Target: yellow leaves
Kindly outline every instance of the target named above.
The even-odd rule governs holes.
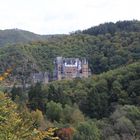
[[[34,129],[34,124],[31,118],[26,113],[26,116],[23,116],[23,114],[18,112],[17,105],[13,102],[9,99],[11,98],[6,97],[4,94],[0,93],[0,140],[4,140],[8,138],[10,140],[43,140],[44,138],[48,138],[51,140],[60,140],[59,138],[54,136],[55,132],[58,128],[52,127],[54,128],[47,128],[49,129],[45,131],[41,130]],[[35,115],[37,118],[41,116],[42,116],[41,111],[40,113],[39,109]]]
[[[44,130],[41,131],[34,129],[34,132],[37,134],[35,138],[31,139],[34,140],[44,140],[42,139],[47,138],[51,140],[61,140],[59,137],[55,136],[54,135],[56,130],[58,130],[58,128],[56,127],[51,128],[53,127],[48,128],[45,132],[45,130],[43,131]]]
[[[3,81],[5,78],[2,76],[0,76],[0,81]]]
[[[58,137],[53,137],[52,140],[60,140],[60,138]]]
[[[10,68],[6,69],[6,71],[2,74],[0,76],[0,81],[2,81],[9,76],[10,73],[12,72],[13,68]]]
[[[58,130],[58,128],[56,127],[51,127],[49,128],[45,131],[43,132],[46,138],[50,138],[52,140],[60,140],[59,137],[55,137],[54,135],[56,130]]]
[[[45,127],[48,127],[49,124],[47,123],[41,111],[37,109],[36,111],[32,111],[31,114],[32,119],[35,121],[35,125],[37,126],[39,130],[43,130],[47,128]]]
[[[23,118],[21,113],[19,113],[17,109],[17,105],[9,99],[9,98],[2,94],[0,94],[0,139],[3,140],[7,139],[7,136],[9,140],[23,140],[27,139],[31,137],[33,137],[33,124],[32,120],[30,120]],[[29,139],[32,140],[32,139],[33,138]]]
[[[55,131],[59,129],[56,127],[50,127],[50,129],[49,127],[47,131],[51,133],[53,132],[54,134],[54,130]]]

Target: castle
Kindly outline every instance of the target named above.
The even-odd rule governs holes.
[[[88,61],[84,58],[85,59],[73,58],[68,58],[60,57],[56,57],[56,59],[54,61],[54,66],[53,77],[49,77],[49,75],[45,72],[46,73],[41,72],[33,74],[32,79],[33,79],[33,83],[41,82],[45,84],[46,84],[50,81],[54,80],[71,79],[79,77],[80,78],[84,77],[87,78],[90,74],[90,70],[88,66]]]
[[[32,74],[32,83],[34,84],[42,82],[42,83],[47,84],[49,81],[48,73],[46,72],[38,72],[40,73],[36,73]]]
[[[78,77],[82,78],[83,77],[87,77],[89,76],[89,72],[88,63],[86,59],[85,58],[81,60],[78,58],[71,58],[57,57],[54,62],[55,67],[54,72],[54,80],[70,79],[72,79]]]

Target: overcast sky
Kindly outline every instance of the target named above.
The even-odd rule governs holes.
[[[0,29],[6,29],[17,28],[26,30],[31,31],[35,33],[42,34],[55,34],[68,33],[77,30],[81,29],[80,30],[84,29],[106,22],[111,22],[109,21],[115,22],[119,20],[131,20],[135,19],[140,20],[140,0],[0,0]]]

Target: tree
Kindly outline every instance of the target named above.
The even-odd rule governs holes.
[[[62,110],[62,105],[60,103],[56,103],[53,101],[51,101],[47,103],[46,108],[46,115],[49,120],[54,121],[58,121],[58,123],[61,119],[62,115],[63,108]]]
[[[46,95],[44,91],[43,92],[41,83],[37,83],[33,88],[33,85],[30,89],[29,94],[28,92],[29,98],[29,107],[33,110],[39,109],[40,110],[45,113],[46,105]]]
[[[108,115],[109,104],[108,103],[108,96],[106,92],[98,92],[97,86],[94,86],[90,92],[89,93],[87,98],[88,108],[87,112],[90,117],[98,118],[102,118],[104,116]],[[99,89],[102,90],[104,89]]]
[[[96,125],[94,124],[96,123],[90,122],[82,122],[84,123],[80,123],[77,128],[77,131],[74,135],[73,140],[100,140],[100,132]]]
[[[136,139],[136,137],[139,137],[139,126],[138,128],[139,124],[140,116],[140,111],[139,107],[138,107],[131,105],[125,105],[123,106],[118,106],[111,116],[110,117],[110,121],[112,124],[112,128],[113,128],[115,132],[114,134],[117,134],[121,136],[123,140],[127,139],[131,140],[132,139]]]
[[[0,94],[0,139],[3,140],[25,140],[29,139],[29,140],[33,138],[34,136],[34,125],[32,120],[28,118],[22,118],[22,115],[18,112],[17,107],[18,106],[14,103],[7,97],[1,93]]]
[[[62,120],[64,123],[77,124],[80,122],[83,122],[84,120],[85,119],[83,114],[76,105],[74,106],[65,105],[64,110],[63,108],[63,113]]]
[[[74,132],[73,128],[62,128],[57,130],[56,130],[55,134],[56,132],[56,134],[60,139],[61,140],[72,140],[72,137]]]
[[[36,111],[32,111],[31,113],[31,117],[32,117],[34,121],[35,119],[35,126],[40,129],[42,129],[42,130],[46,128],[46,126],[47,126],[43,115],[41,111],[37,109]]]
[[[134,125],[131,121],[130,119],[129,121],[129,119],[125,117],[122,117],[118,119],[114,126],[116,131],[117,131],[118,134],[123,136],[123,134],[126,134],[130,136],[135,136],[136,132],[135,126]]]

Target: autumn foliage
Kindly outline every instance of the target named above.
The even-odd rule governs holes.
[[[0,81],[2,81],[7,78],[12,71],[13,69],[13,67],[6,69],[6,71],[2,74],[0,76]]]
[[[74,132],[74,129],[70,128],[60,128],[62,129],[58,129],[56,132],[56,135],[62,140],[72,140],[72,136]]]

